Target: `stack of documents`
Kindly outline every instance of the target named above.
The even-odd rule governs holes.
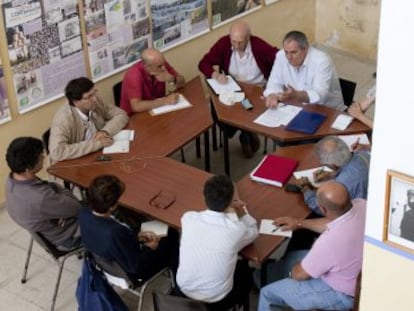
[[[165,105],[152,109],[150,112],[150,114],[154,116],[154,115],[158,115],[174,111],[183,109],[188,108],[192,106],[190,103],[183,95],[179,94],[179,98],[176,104]]]
[[[301,107],[279,103],[276,108],[269,108],[262,114],[254,120],[254,123],[262,125],[268,127],[277,127],[288,124],[302,109]]]
[[[353,135],[340,135],[336,137],[338,137],[346,143],[351,151],[352,151],[352,145],[356,143],[366,145],[370,145],[370,142],[367,135],[365,134],[357,134]]]
[[[217,96],[223,93],[236,92],[240,92],[241,88],[238,83],[234,80],[232,76],[228,75],[226,76],[228,81],[224,84],[220,83],[214,79],[210,78],[211,79],[206,79],[207,82]]]
[[[103,154],[120,153],[129,153],[130,141],[133,141],[135,133],[135,131],[133,130],[121,130],[120,132],[113,137],[113,144],[103,149]]]

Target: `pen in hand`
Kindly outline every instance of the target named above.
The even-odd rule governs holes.
[[[280,226],[274,225],[275,228],[274,229],[273,228],[271,232],[273,233],[279,230]]]

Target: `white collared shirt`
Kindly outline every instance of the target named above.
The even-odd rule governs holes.
[[[229,72],[235,79],[241,81],[257,85],[265,85],[266,81],[263,74],[258,66],[256,61],[252,52],[250,40],[246,46],[243,56],[242,56],[232,47],[232,54],[230,59]]]
[[[338,110],[343,111],[346,107],[343,102],[342,94],[339,82],[334,65],[327,54],[310,46],[303,64],[298,68],[291,65],[287,58],[284,50],[280,50],[277,54],[272,70],[263,95],[267,98],[270,94],[283,92],[283,87],[289,85],[299,91],[306,91],[309,98],[309,103],[314,104],[322,104]]]
[[[258,235],[258,230],[256,220],[247,214],[239,219],[235,220],[224,213],[208,210],[199,212],[190,211],[184,214],[181,220],[181,226],[182,230],[180,246],[179,265],[177,273],[177,283],[182,292],[187,296],[194,299],[209,302],[216,302],[222,299],[230,292],[233,287],[233,276],[235,269],[239,251],[255,240]]]
[[[97,131],[96,127],[94,123],[91,119],[91,117],[92,111],[89,111],[89,115],[88,116],[86,115],[81,111],[77,108],[75,107],[76,110],[81,119],[85,125],[87,129],[85,135],[85,140],[90,140],[94,135]]]

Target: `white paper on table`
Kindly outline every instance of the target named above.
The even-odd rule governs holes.
[[[191,107],[192,106],[188,100],[182,95],[180,93],[179,97],[178,102],[174,104],[166,105],[161,106],[153,109],[150,111],[151,115],[157,115],[167,113],[173,111],[179,110]]]
[[[281,229],[282,228],[278,226],[273,224],[273,220],[269,219],[262,219],[260,224],[259,233],[262,234],[274,235],[278,236],[291,237],[292,235],[292,231],[290,230],[286,231],[282,231]]]
[[[156,220],[152,220],[152,221],[143,222],[141,225],[141,232],[146,231],[150,231],[154,233],[158,236],[163,237],[167,236],[168,230],[168,225],[160,221]]]
[[[267,127],[276,127],[288,124],[302,109],[301,107],[279,103],[276,108],[269,108],[257,118],[253,122]]]
[[[112,145],[108,146],[103,149],[103,154],[122,153],[128,153],[130,144],[129,140],[117,140],[119,141],[114,141]]]
[[[120,141],[124,140],[129,141],[133,141],[134,139],[135,134],[135,130],[121,130],[121,131],[117,133],[117,134],[113,136],[113,140],[116,141]]]
[[[295,171],[293,174],[296,179],[300,179],[302,177],[307,177],[310,182],[314,187],[317,187],[321,184],[314,180],[313,173],[316,171],[321,170],[329,172],[332,172],[332,169],[327,166],[321,166],[315,168],[304,170],[299,171]]]
[[[338,135],[338,137],[346,143],[351,151],[352,151],[352,145],[358,142],[358,144],[370,145],[370,142],[367,135],[365,134],[356,134],[354,135]]]
[[[241,91],[241,88],[239,84],[234,80],[232,76],[228,75],[226,76],[228,81],[224,84],[220,83],[216,80],[211,78],[206,80],[215,93],[215,94],[219,95],[223,93],[232,92],[237,92]]]
[[[340,130],[342,131],[346,129],[353,120],[353,117],[344,114],[340,114],[340,116],[339,114],[333,123],[332,123],[331,127],[335,129]]]

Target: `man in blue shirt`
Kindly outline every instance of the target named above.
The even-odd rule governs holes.
[[[327,136],[319,141],[316,145],[316,153],[321,164],[330,167],[334,171],[324,173],[317,176],[318,181],[332,179],[344,185],[349,193],[351,199],[360,198],[367,199],[367,194],[370,156],[370,152],[367,150],[359,149],[352,152],[343,140],[336,136]],[[301,188],[306,203],[312,211],[320,215],[321,213],[316,201],[316,191],[307,178],[302,178],[297,181],[297,185]]]

